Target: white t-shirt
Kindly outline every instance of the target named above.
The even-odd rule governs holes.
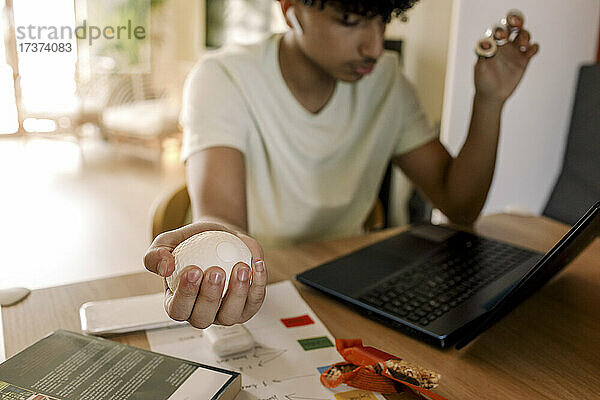
[[[249,232],[264,247],[279,247],[309,240],[320,240],[358,234],[374,203],[387,166],[392,156],[410,151],[434,139],[437,133],[429,126],[411,85],[401,73],[398,56],[392,52],[385,52],[376,65],[373,72],[354,84],[338,82],[333,95],[325,107],[316,114],[309,112],[294,97],[282,77],[278,61],[280,34],[275,34],[256,44],[230,47],[206,54],[188,75],[184,90],[183,107],[180,119],[184,132],[182,159],[187,160],[194,152],[211,147],[222,146],[238,149],[245,155],[248,226]]]

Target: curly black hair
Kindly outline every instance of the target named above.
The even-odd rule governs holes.
[[[307,6],[317,6],[322,8],[329,4],[340,9],[346,13],[355,13],[369,17],[381,16],[388,22],[392,17],[400,15],[414,6],[419,0],[300,0]]]

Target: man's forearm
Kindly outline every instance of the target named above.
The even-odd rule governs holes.
[[[492,180],[495,166],[503,102],[485,99],[476,94],[473,101],[473,106],[470,126],[466,140],[458,156],[449,163],[446,174],[445,185],[449,201],[446,215],[454,222],[462,224],[470,224],[476,219],[484,205]]]

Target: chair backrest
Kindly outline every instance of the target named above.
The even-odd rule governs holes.
[[[570,128],[561,172],[544,210],[543,214],[557,220],[573,225],[585,211],[600,199],[600,64],[581,66],[579,73],[578,84],[573,105]]]
[[[154,207],[152,226],[152,237],[154,238],[161,233],[184,226],[188,222],[187,217],[189,213],[190,205],[190,200],[186,185],[183,185],[159,200]]]

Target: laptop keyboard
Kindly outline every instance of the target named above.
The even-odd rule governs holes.
[[[475,238],[466,242],[464,248],[457,257],[457,251],[435,255],[421,263],[404,269],[401,274],[396,274],[362,296],[360,300],[415,323],[426,326],[462,303],[480,290],[536,253],[516,248],[509,245],[481,238]]]

